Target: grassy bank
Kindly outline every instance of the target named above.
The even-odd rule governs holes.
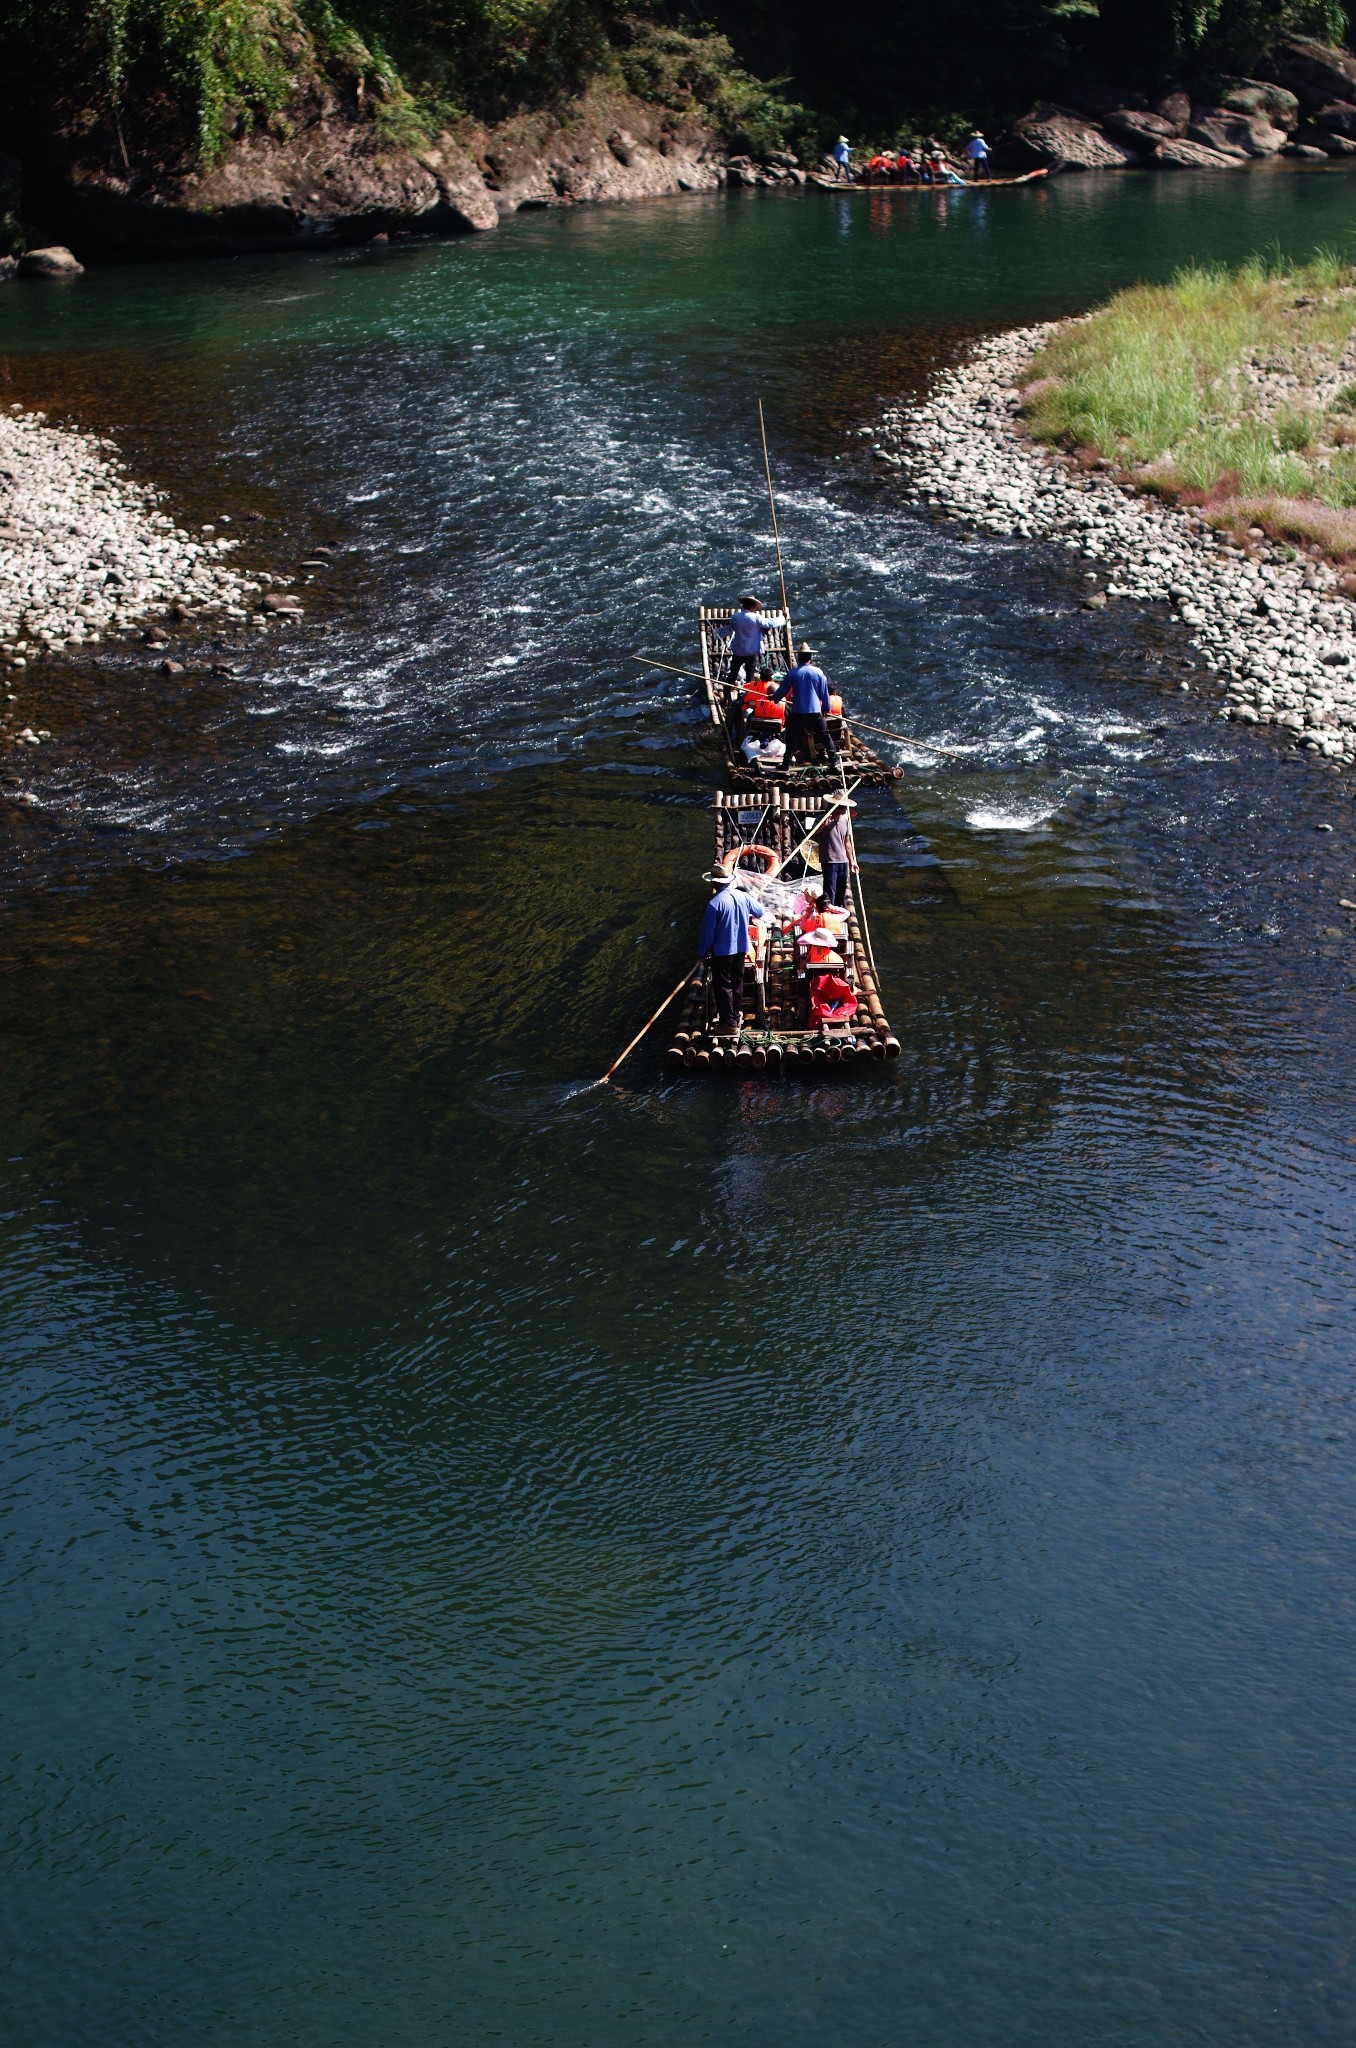
[[[1025,417],[1035,438],[1111,462],[1142,485],[1199,505],[1218,524],[1257,525],[1276,538],[1319,545],[1336,558],[1356,560],[1356,270],[1326,257],[1294,271],[1253,262],[1238,270],[1192,269],[1165,286],[1125,291],[1088,318],[1063,328],[1033,362],[1025,388]]]

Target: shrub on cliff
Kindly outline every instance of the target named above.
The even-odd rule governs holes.
[[[0,7],[0,113],[14,134],[40,142],[56,126],[112,168],[133,169],[140,161],[215,160],[230,136],[269,122],[285,132],[290,110],[340,107],[371,119],[380,140],[408,148],[460,115],[494,120],[520,109],[563,102],[598,81],[626,87],[653,101],[704,116],[730,140],[758,150],[777,145],[804,113],[742,69],[728,40],[714,32],[658,26],[633,0],[353,0],[341,10],[330,0],[10,0]]]
[[[696,32],[639,21],[618,52],[618,72],[629,90],[649,102],[703,117],[732,144],[759,153],[786,145],[789,138],[803,138],[813,125],[807,109],[782,97],[783,78],[763,83],[743,70],[727,37],[714,32]]]

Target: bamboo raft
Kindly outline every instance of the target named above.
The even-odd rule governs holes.
[[[841,776],[827,761],[811,765],[799,764],[791,769],[749,764],[739,750],[746,735],[741,686],[729,681],[732,664],[728,644],[731,628],[732,609],[702,606],[699,612],[702,675],[712,724],[723,741],[734,789],[753,793],[781,785],[802,790],[838,790]],[[886,762],[860,738],[844,715],[834,737],[848,777],[869,786],[887,786],[902,778],[902,769]],[[790,669],[795,663],[791,625],[785,611],[772,610],[764,614],[776,622],[764,639],[764,654],[778,666]]]
[[[769,915],[761,968],[745,970],[744,1030],[738,1042],[718,1040],[713,1031],[714,1008],[704,965],[696,967],[689,978],[667,1054],[668,1067],[702,1075],[763,1069],[771,1074],[863,1067],[871,1062],[899,1057],[900,1043],[886,1019],[872,959],[849,878],[843,972],[857,998],[857,1014],[845,1023],[813,1026],[809,1020],[810,983],[816,970],[796,967],[795,940],[770,899],[776,885],[763,883]],[[762,805],[751,805],[748,796],[720,791],[713,799],[716,864],[738,847],[755,845],[771,848],[779,860],[793,853],[824,808],[822,800],[790,794],[782,787],[762,790]],[[806,871],[803,854],[791,860],[780,881],[798,887]],[[750,875],[751,894],[759,896],[759,875]]]
[[[938,194],[950,191],[1000,189],[1026,185],[1046,178],[1049,174],[1048,168],[1041,167],[1020,175],[1005,178],[959,179],[928,183],[917,179],[868,178],[837,179],[827,172],[810,173],[808,182],[830,191],[883,191]]]

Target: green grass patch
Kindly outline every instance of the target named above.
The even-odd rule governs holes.
[[[1356,454],[1348,447],[1356,386],[1348,383],[1327,406],[1304,401],[1304,380],[1337,357],[1356,331],[1356,271],[1330,254],[1295,270],[1254,260],[1237,270],[1201,266],[1181,272],[1167,285],[1136,287],[1056,335],[1029,368],[1025,412],[1033,437],[1053,444],[1095,451],[1158,489],[1212,500],[1284,505],[1288,531],[1295,531],[1295,505],[1307,501],[1343,512],[1356,506]],[[1299,373],[1302,387],[1295,399],[1260,415],[1249,372],[1287,370]],[[1342,552],[1347,553],[1347,522],[1341,523]]]

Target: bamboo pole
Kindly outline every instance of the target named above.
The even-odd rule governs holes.
[[[770,462],[763,405],[760,397],[758,404],[765,468],[782,598],[782,609],[787,621],[788,643],[790,642],[790,617],[776,508],[770,469]]]
[[[706,683],[706,677],[699,672],[689,670],[647,655],[636,653],[630,658],[640,665],[657,668],[694,680]]]
[[[881,736],[951,759],[964,760],[969,757],[954,750],[939,746],[889,729],[878,727],[854,714],[850,724]]]
[[[605,1073],[593,1086],[601,1087],[607,1082],[667,1008],[689,984],[694,974],[700,973],[701,962],[697,962],[693,968],[686,970],[683,977]]]

